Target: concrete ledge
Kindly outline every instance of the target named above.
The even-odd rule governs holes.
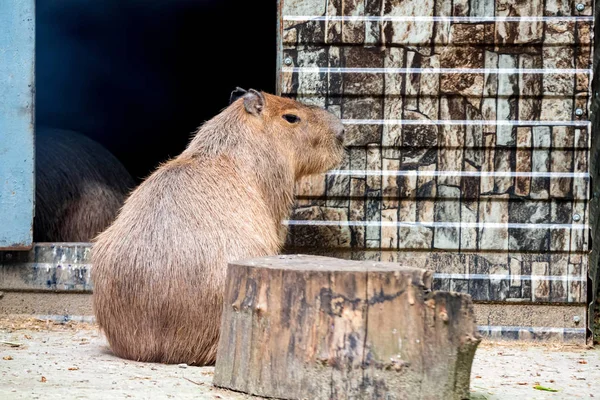
[[[92,293],[92,288],[90,277],[90,257],[91,243],[37,243],[32,250],[25,252],[14,251],[10,252],[0,252],[0,291],[39,291]]]

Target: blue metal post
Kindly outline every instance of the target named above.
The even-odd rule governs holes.
[[[35,39],[35,0],[0,1],[0,249],[27,249],[32,247],[32,227],[34,212],[34,141]]]

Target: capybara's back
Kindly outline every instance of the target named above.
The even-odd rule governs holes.
[[[325,171],[341,162],[343,126],[336,117],[322,109],[303,105],[292,100],[250,90],[233,92],[241,96],[220,114],[204,124],[182,154],[161,166],[130,195],[114,223],[98,237],[92,251],[92,270],[94,309],[96,318],[114,353],[120,357],[143,361],[203,365],[215,362],[227,261],[278,253],[287,232],[281,221],[289,216],[293,202],[294,181],[304,175]]]
[[[76,132],[53,128],[39,127],[36,132],[36,212],[34,220],[34,242],[89,242],[112,223],[130,190],[134,187],[133,179],[120,162],[106,149],[98,143]]]

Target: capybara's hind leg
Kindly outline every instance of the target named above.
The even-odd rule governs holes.
[[[143,332],[130,332],[124,333],[123,331],[113,332],[104,331],[113,354],[119,357],[131,360],[143,362],[167,362],[161,342],[157,337],[146,330]]]

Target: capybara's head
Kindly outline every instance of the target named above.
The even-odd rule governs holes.
[[[291,150],[294,161],[296,177],[324,172],[340,164],[344,155],[344,127],[340,119],[325,109],[315,106],[303,104],[294,100],[269,94],[251,89],[247,91],[237,88],[231,95],[230,103],[237,103],[237,107],[242,107],[247,116],[247,122],[254,125],[284,144],[286,149]]]

